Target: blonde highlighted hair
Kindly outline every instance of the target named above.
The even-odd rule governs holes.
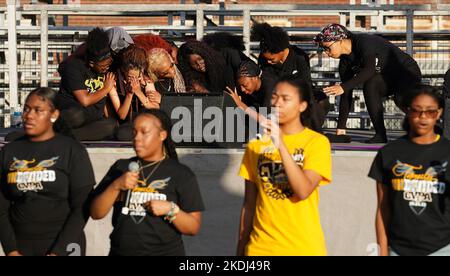
[[[147,52],[147,61],[148,65],[147,72],[149,72],[151,79],[156,83],[159,79],[155,73],[156,69],[165,61],[168,61],[174,64],[175,75],[173,80],[174,84],[174,88],[176,93],[185,93],[186,89],[185,82],[181,73],[175,64],[170,54],[165,50],[161,48],[155,48]]]

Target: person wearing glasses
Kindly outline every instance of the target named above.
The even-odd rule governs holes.
[[[160,48],[156,48],[147,52],[147,61],[148,65],[147,70],[149,73],[151,78],[155,83],[156,90],[163,94],[170,93],[185,93],[186,91],[185,82],[182,75],[174,61],[172,57],[165,49]]]
[[[60,66],[59,71],[61,76],[60,89],[60,93],[58,93],[58,101],[61,108],[61,120],[55,124],[55,128],[70,129],[71,133],[67,133],[82,141],[94,141],[112,138],[114,134],[117,123],[115,120],[105,118],[105,107],[108,95],[113,90],[116,80],[115,76],[110,70],[113,60],[110,47],[110,40],[106,31],[100,28],[95,28],[89,32],[86,43],[86,52],[84,58],[79,58],[75,57]]]
[[[380,255],[387,256],[409,255],[420,256],[433,255],[450,256],[450,169],[449,165],[450,157],[450,141],[438,134],[437,124],[443,112],[444,100],[431,86],[420,86],[413,90],[406,101],[407,113],[404,124],[407,135],[387,145],[379,151],[373,163],[369,176],[376,181],[378,194],[378,207],[376,215],[376,228],[378,243],[380,247]]]
[[[330,58],[340,59],[339,72],[342,83],[324,88],[324,92],[329,96],[340,96],[339,115],[337,135],[346,135],[346,125],[353,97],[352,93],[355,88],[362,87],[368,112],[377,134],[366,143],[387,143],[386,129],[384,123],[384,119],[382,99],[387,96],[394,95],[396,105],[406,112],[403,102],[407,91],[421,83],[421,71],[416,61],[409,55],[393,44],[379,36],[366,34],[353,34],[343,26],[338,24],[329,24],[313,39]]]

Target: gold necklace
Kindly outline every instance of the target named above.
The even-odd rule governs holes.
[[[141,166],[141,162],[139,161],[138,161],[140,168],[140,172],[145,184],[148,186],[148,181],[151,177],[154,174],[161,164],[166,158],[166,154],[165,153],[163,157],[161,160],[153,162],[144,166]],[[147,177],[145,177],[144,173],[144,169],[150,167],[154,165],[156,165],[154,169],[149,173]]]

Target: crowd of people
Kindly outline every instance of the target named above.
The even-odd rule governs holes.
[[[319,90],[312,84],[308,54],[289,44],[289,38],[283,30],[266,24],[256,24],[253,30],[254,37],[260,41],[261,55],[257,64],[242,53],[242,44],[233,36],[223,33],[208,36],[202,41],[189,41],[178,48],[155,35],[141,35],[133,39],[120,29],[114,28],[107,31],[97,28],[89,33],[86,43],[59,67],[62,79],[59,93],[47,88],[39,88],[28,94],[24,109],[24,134],[0,150],[0,242],[7,256],[50,256],[67,255],[68,244],[79,244],[82,256],[86,250],[86,242],[83,229],[88,219],[102,220],[112,210],[111,256],[185,256],[182,235],[197,235],[201,227],[204,206],[199,185],[193,172],[179,161],[172,137],[170,117],[159,109],[166,93],[226,93],[265,129],[264,135],[248,143],[239,173],[245,181],[245,197],[241,214],[237,252],[238,256],[311,255],[327,255],[326,240],[320,221],[319,206],[319,190],[332,182],[332,162],[330,140],[319,131],[327,109],[327,95],[341,95],[343,103],[337,136],[344,136],[352,90],[359,85],[363,86],[371,117],[377,132],[371,142],[387,142],[380,99],[393,93],[400,108],[405,111],[405,136],[388,144],[379,151],[368,175],[376,181],[378,200],[375,226],[381,255],[450,255],[450,142],[440,134],[438,123],[444,111],[444,97],[431,87],[420,85],[420,71],[415,61],[384,39],[363,34],[357,36],[336,23],[326,27],[313,39],[331,58],[339,58],[342,83]],[[135,157],[115,162],[96,188],[93,169],[86,150],[78,141],[113,138],[133,142]],[[248,111],[248,107],[267,107],[277,109],[276,120]],[[450,87],[448,78],[444,87]]]
[[[131,37],[124,29],[117,27],[106,29],[96,28],[89,32],[87,39],[75,52],[60,64],[58,71],[61,77],[58,99],[62,115],[55,126],[56,130],[81,141],[115,140],[128,141],[132,135],[130,122],[143,110],[161,107],[165,95],[173,93],[196,93],[200,97],[204,94],[231,96],[236,106],[243,109],[269,107],[275,82],[283,77],[293,75],[306,81],[312,89],[310,127],[320,133],[330,108],[329,96],[340,96],[337,133],[327,135],[331,142],[351,142],[351,137],[346,134],[347,121],[353,101],[352,91],[358,87],[363,89],[368,111],[376,133],[367,143],[387,143],[383,112],[383,99],[391,95],[395,96],[396,105],[406,112],[403,102],[407,92],[421,83],[421,72],[415,60],[390,42],[376,35],[355,34],[338,24],[329,24],[313,40],[326,55],[339,60],[340,83],[323,89],[316,86],[311,77],[310,57],[303,49],[291,44],[288,33],[281,28],[262,23],[253,25],[252,39],[260,42],[260,52],[256,61],[244,54],[245,47],[242,38],[230,33],[220,32],[206,35],[201,41],[190,39],[179,47],[175,44],[155,34],[144,34]],[[6,140],[13,140],[24,134],[11,133]]]

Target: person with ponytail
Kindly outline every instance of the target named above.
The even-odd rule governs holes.
[[[332,179],[331,166],[331,147],[327,138],[307,127],[310,114],[309,109],[312,96],[310,87],[303,79],[293,76],[286,76],[277,83],[272,99],[272,107],[276,109],[278,124],[271,120],[260,121],[266,133],[261,139],[251,141],[247,147],[240,170],[240,176],[245,179],[245,197],[241,215],[241,222],[237,254],[251,256],[280,256],[327,255],[325,240],[320,221],[319,208],[319,188],[330,183]]]
[[[3,147],[0,154],[0,241],[6,256],[66,256],[70,254],[85,255],[86,245],[85,235],[83,230],[88,219],[88,197],[95,184],[94,172],[87,152],[84,146],[75,140],[55,133],[53,126],[60,116],[57,103],[57,93],[49,88],[38,88],[30,93],[26,99],[23,114],[25,136]]]
[[[91,217],[96,220],[103,219],[113,208],[113,215],[112,222],[114,229],[110,237],[111,241],[110,256],[185,256],[185,251],[181,235],[197,235],[200,229],[202,214],[204,207],[198,183],[194,174],[188,167],[179,163],[175,147],[171,137],[171,120],[162,110],[150,109],[139,114],[134,121],[134,134],[133,143],[136,157],[117,161],[110,169],[94,192],[91,208]]]
[[[376,217],[376,230],[378,243],[380,247],[380,255],[385,256],[450,256],[450,141],[440,135],[436,125],[443,113],[444,105],[444,99],[434,88],[427,86],[420,86],[409,92],[410,97],[405,101],[407,112],[404,125],[407,135],[390,143],[379,151],[372,165],[368,176],[376,181],[378,199]]]

